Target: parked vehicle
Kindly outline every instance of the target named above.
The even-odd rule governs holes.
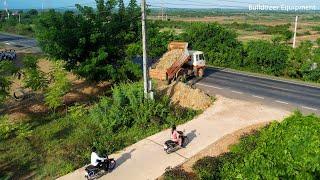
[[[206,64],[204,53],[200,51],[196,51],[188,50],[188,42],[171,42],[168,47],[168,50],[160,60],[152,66],[149,72],[150,77],[154,79],[163,80],[167,81],[169,85],[173,80],[178,80],[184,78],[186,78],[190,76],[203,77]],[[161,61],[170,59],[174,61],[171,66],[165,69],[157,68],[157,64]],[[181,51],[176,52],[180,54],[170,54],[171,51],[181,50]]]
[[[103,176],[104,175],[108,173],[108,172],[113,170],[116,166],[116,161],[113,159],[108,159],[109,168],[108,166],[109,171],[106,171],[102,168],[96,167],[92,165],[87,166],[85,169],[86,173],[85,174],[85,178],[89,180],[96,179]]]
[[[6,51],[1,51],[0,54],[0,61],[5,60],[15,60],[17,57],[15,50],[4,50]]]
[[[164,147],[164,151],[168,154],[175,152],[180,149],[182,148],[175,142],[171,140],[169,140],[165,142]],[[179,135],[180,133],[180,138],[182,138],[182,147],[186,147],[186,146],[189,142],[189,140],[187,136],[186,137],[182,131],[178,131]]]

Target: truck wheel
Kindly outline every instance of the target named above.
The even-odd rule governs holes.
[[[204,70],[203,69],[199,69],[198,72],[198,77],[201,77],[201,79],[204,75]]]
[[[170,85],[171,83],[171,79],[168,79],[167,81],[167,85]]]

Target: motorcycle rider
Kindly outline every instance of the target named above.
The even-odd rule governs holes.
[[[91,165],[92,165],[101,169],[101,168],[107,171],[108,171],[109,167],[109,165],[108,158],[103,158],[98,156],[96,147],[92,147],[91,160]]]
[[[175,125],[172,126],[171,137],[172,141],[174,141],[176,143],[181,147],[182,147],[182,139],[180,135],[177,130]]]

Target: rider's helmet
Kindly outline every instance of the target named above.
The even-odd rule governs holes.
[[[176,126],[174,124],[172,127],[172,133],[176,130]]]

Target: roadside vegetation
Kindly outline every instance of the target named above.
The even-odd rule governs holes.
[[[140,81],[142,72],[139,66],[130,60],[141,53],[140,10],[135,0],[131,0],[128,6],[124,6],[123,2],[97,0],[97,11],[90,7],[77,6],[79,12],[57,12],[53,10],[42,13],[35,21],[36,30],[35,34],[41,48],[51,61],[52,66],[48,72],[43,72],[39,66],[39,58],[32,56],[26,56],[23,60],[23,67],[19,70],[9,61],[0,61],[0,103],[3,107],[11,93],[10,89],[15,78],[20,74],[23,88],[28,89],[31,93],[36,92],[42,95],[42,103],[49,109],[43,114],[31,114],[26,118],[13,121],[8,114],[0,115],[0,179],[19,179],[24,178],[47,179],[57,178],[85,165],[90,161],[90,150],[93,145],[97,147],[101,154],[110,154],[122,149],[140,140],[175,124],[180,124],[190,120],[201,112],[173,104],[168,96],[162,93],[156,94],[155,100],[148,100],[144,98],[143,85]],[[68,78],[69,73],[76,74],[82,78],[95,82],[108,81],[113,87],[96,100],[85,103],[79,103],[65,104],[65,96],[70,90],[72,85]],[[154,37],[149,40],[154,46],[150,49],[152,57],[157,57],[166,51],[167,43],[176,37],[172,32],[161,32],[158,27],[151,23],[148,34]],[[107,18],[109,23],[104,23]]]
[[[276,178],[291,179],[319,179],[320,175],[320,165],[319,161],[320,155],[318,150],[320,145],[319,133],[320,125],[320,118],[314,115],[304,116],[298,111],[295,114],[287,118],[282,122],[274,122],[262,129],[250,135],[243,136],[239,143],[231,147],[229,153],[214,157],[206,157],[197,161],[193,167],[193,173],[188,173],[178,168],[164,173],[165,179],[198,179],[202,180],[219,179],[272,179]]]
[[[0,116],[0,179],[21,179],[25,178],[48,179],[56,178],[72,171],[88,163],[91,146],[95,145],[101,153],[113,153],[146,137],[173,125],[183,123],[191,119],[200,112],[173,104],[167,95],[156,94],[156,100],[148,100],[143,97],[143,90],[141,80],[142,71],[139,65],[133,63],[132,59],[141,57],[142,51],[141,46],[140,9],[135,0],[131,0],[126,7],[122,0],[116,1],[96,0],[97,4],[96,8],[77,5],[77,11],[61,11],[50,10],[40,14],[35,10],[21,12],[21,24],[15,15],[8,20],[1,16],[0,30],[12,33],[36,37],[41,48],[53,65],[49,73],[41,71],[38,64],[38,58],[30,56],[23,59],[23,68],[17,69],[11,61],[0,61],[0,108],[6,105],[14,79],[18,73],[22,74],[22,87],[33,92],[40,92],[43,97],[42,103],[50,110],[44,114],[32,114],[27,118],[14,121],[6,114]],[[176,40],[189,42],[193,49],[204,51],[209,65],[225,67],[294,78],[316,82],[320,82],[320,48],[307,41],[303,43],[296,49],[289,47],[287,42],[291,37],[288,25],[270,26],[260,26],[241,24],[222,25],[217,23],[188,23],[182,22],[176,23],[172,21],[164,23],[148,20],[149,57],[153,59],[160,57],[166,50],[169,42]],[[72,84],[67,77],[69,73],[75,74],[80,77],[93,82],[107,81],[113,87],[89,103],[80,103],[64,104],[64,97],[70,91]],[[250,30],[254,29],[274,36],[272,41],[257,40],[244,43],[238,40],[238,36],[234,28]],[[240,167],[234,167],[226,163],[222,165],[232,168],[243,177],[250,177],[246,169],[240,169],[244,166],[239,159],[247,157],[251,152],[254,158],[254,149],[261,147],[253,143],[252,148],[248,150],[246,156],[234,150],[235,158],[226,158]],[[299,122],[303,118],[306,123],[311,122],[317,127],[313,119],[320,119],[313,116],[304,117],[297,114],[287,120],[288,128],[298,128],[291,122]],[[262,133],[265,139],[270,134],[267,128],[255,137],[254,141],[263,142],[259,138]],[[231,177],[231,172],[219,168],[219,174],[214,176]],[[171,30],[162,30],[167,26],[182,28],[181,34]],[[275,124],[271,125],[278,134],[279,127],[284,133],[283,123]],[[306,173],[318,173],[318,169],[309,169],[305,165]],[[302,129],[294,129],[302,132],[300,138],[309,137]],[[216,169],[217,160],[213,160],[212,166]],[[310,126],[301,122],[303,128]],[[310,128],[310,133],[317,131]],[[317,156],[317,152],[309,151]],[[292,166],[294,170],[300,167]],[[271,133],[270,137],[276,136]]]
[[[188,22],[175,23],[167,22],[165,23],[159,22],[163,28],[167,23],[183,29],[183,33],[179,34],[177,39],[187,41],[193,49],[204,51],[206,56],[207,64],[213,66],[224,67],[247,71],[297,79],[319,83],[320,79],[320,38],[314,43],[310,41],[302,41],[297,48],[293,48],[287,43],[292,37],[292,32],[288,30],[289,26],[287,25],[281,25],[270,27],[265,27],[264,32],[273,35],[272,41],[264,40],[251,40],[245,43],[241,42],[237,39],[238,36],[235,31],[217,23],[186,23]],[[240,24],[234,23],[229,26],[240,26],[240,28],[245,28]],[[243,25],[251,28],[251,25]]]
[[[5,19],[7,18],[7,14],[4,10],[0,11],[0,31],[1,31],[14,34],[22,35],[30,37],[34,37],[34,26],[35,20],[38,16],[38,11],[34,9],[33,9],[26,11],[10,12],[10,14],[11,14],[9,19]],[[19,20],[19,14],[20,16],[20,23]]]
[[[59,113],[52,114],[46,117],[36,117],[17,123],[10,122],[6,116],[1,116],[0,127],[0,149],[1,153],[0,158],[1,170],[0,177],[12,179],[16,179],[30,177],[39,179],[50,178],[56,178],[70,172],[87,164],[90,158],[90,150],[93,145],[97,147],[100,153],[105,153],[110,154],[126,147],[142,139],[166,128],[168,128],[173,124],[181,124],[193,118],[198,113],[197,111],[171,106],[169,98],[165,96],[157,97],[155,101],[144,99],[143,87],[142,83],[137,82],[132,84],[119,84],[113,88],[111,96],[103,97],[95,104],[91,107],[87,107],[79,104],[68,108],[67,114]]]

